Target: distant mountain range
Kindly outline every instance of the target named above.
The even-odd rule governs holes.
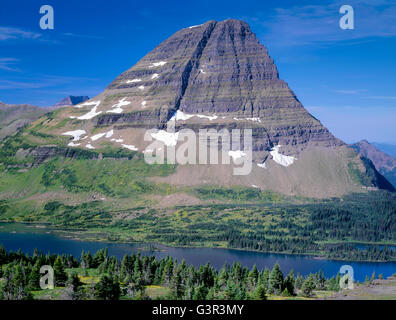
[[[349,146],[363,156],[371,160],[378,171],[396,188],[396,159],[378,149],[375,145],[371,144],[366,140],[363,140],[359,142]]]

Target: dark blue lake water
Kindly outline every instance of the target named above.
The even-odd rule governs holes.
[[[341,266],[347,264],[353,267],[355,280],[364,281],[366,274],[370,277],[372,273],[381,274],[386,277],[396,273],[396,262],[382,263],[337,261],[316,259],[310,256],[300,255],[274,254],[227,249],[205,248],[178,248],[155,245],[158,250],[154,251],[150,250],[146,244],[129,244],[73,240],[61,237],[44,228],[40,228],[18,224],[0,224],[0,244],[4,245],[6,249],[15,251],[19,249],[32,255],[35,248],[45,253],[68,254],[79,257],[82,250],[89,251],[93,253],[102,248],[107,247],[110,255],[121,259],[124,255],[139,252],[146,255],[154,255],[158,258],[169,256],[176,258],[179,262],[184,258],[188,264],[197,266],[209,262],[216,268],[220,268],[226,263],[231,264],[235,261],[251,268],[255,264],[260,269],[267,267],[272,268],[275,263],[279,263],[283,272],[288,273],[291,269],[304,275],[322,270],[327,278],[333,276],[339,272]]]

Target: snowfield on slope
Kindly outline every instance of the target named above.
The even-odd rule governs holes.
[[[128,105],[132,103],[128,101],[124,101],[126,100],[126,98],[122,98],[118,103],[112,106],[110,110],[106,111],[106,113],[114,113],[119,114],[123,112],[123,111],[122,107]]]
[[[296,159],[295,157],[283,155],[279,153],[279,148],[280,150],[281,145],[276,145],[278,146],[274,146],[270,152],[271,156],[272,156],[274,161],[279,164],[283,166],[287,167],[294,163],[294,162]]]
[[[102,113],[102,111],[97,112],[97,107],[99,106],[100,102],[101,101],[96,101],[94,106],[89,112],[82,116],[78,117],[77,118],[77,119],[82,120],[89,120]],[[76,117],[72,117],[70,118],[74,118]]]
[[[71,131],[63,133],[62,135],[66,135],[71,136],[75,139],[72,140],[75,142],[75,141],[79,141],[81,136],[85,134],[87,132],[84,130],[74,130],[76,131]]]

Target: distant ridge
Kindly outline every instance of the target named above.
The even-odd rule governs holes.
[[[19,129],[41,117],[43,115],[48,112],[48,110],[34,106],[26,104],[14,105],[10,105],[0,102],[0,141],[6,137],[11,135],[18,131]]]
[[[90,99],[89,98],[88,96],[67,96],[53,106],[56,108],[75,105],[86,101]]]
[[[396,159],[381,151],[377,147],[369,143],[366,139],[361,141],[350,145],[350,147],[367,159],[371,160],[375,167],[378,171],[380,173],[396,188]]]

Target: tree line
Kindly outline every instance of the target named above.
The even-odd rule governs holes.
[[[146,291],[147,287],[152,286],[167,288],[166,293],[156,299],[211,300],[221,299],[230,300],[243,300],[248,299],[265,300],[270,295],[278,295],[288,297],[299,295],[311,298],[315,290],[325,290],[338,291],[340,276],[325,278],[322,271],[304,277],[291,271],[285,277],[277,263],[271,270],[267,268],[259,270],[255,265],[249,269],[236,262],[231,265],[224,265],[219,271],[208,263],[198,267],[188,266],[184,260],[181,263],[169,256],[159,260],[152,256],[146,256],[138,254],[126,255],[121,260],[109,255],[107,249],[101,249],[93,255],[89,252],[82,252],[81,257],[76,258],[71,255],[42,254],[36,250],[31,256],[20,251],[8,253],[2,245],[0,251],[0,299],[9,300],[24,300],[33,299],[33,293],[40,290],[41,266],[46,265],[52,266],[54,271],[55,287],[62,288],[62,299],[71,299],[76,300],[93,299],[116,300],[122,297],[132,299],[151,299]],[[88,283],[81,280],[93,272],[96,276],[96,280]]]

